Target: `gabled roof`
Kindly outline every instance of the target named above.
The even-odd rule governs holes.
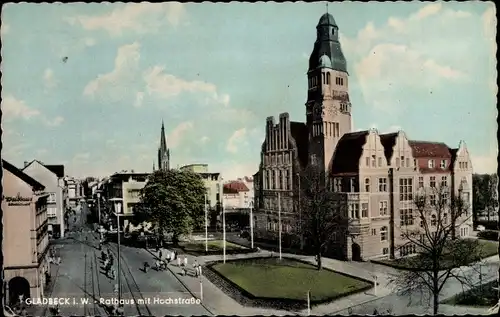
[[[298,151],[299,162],[300,162],[302,167],[306,167],[308,162],[309,140],[309,132],[307,127],[305,123],[299,122],[295,122],[291,121],[290,124],[291,135],[295,140]]]
[[[43,166],[53,173],[59,178],[64,177],[64,165],[47,165],[42,162],[38,160],[35,159],[33,160],[24,166],[23,171],[28,167],[35,162]]]
[[[396,140],[398,135],[398,131],[394,133],[390,133],[384,134],[379,135],[382,146],[383,145],[384,149],[384,153],[388,163],[389,163],[392,157],[394,150],[394,145],[396,144]]]
[[[331,173],[335,174],[348,173],[357,173],[359,169],[360,160],[363,150],[363,146],[366,142],[366,137],[369,133],[369,131],[361,131],[357,132],[344,134],[338,143],[335,151],[331,169]]]
[[[2,167],[6,170],[10,172],[31,186],[36,190],[41,190],[45,189],[45,186],[13,165],[10,163],[2,159]]]
[[[57,175],[58,178],[64,177],[64,165],[43,165]]]
[[[451,158],[451,154],[448,147],[445,143],[439,142],[417,141],[409,141],[409,144],[412,149],[414,159],[415,158]]]
[[[240,181],[233,181],[231,182],[223,185],[223,186],[224,193],[236,193],[249,191],[248,187],[242,182]]]

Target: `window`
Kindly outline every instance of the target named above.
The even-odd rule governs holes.
[[[387,190],[387,178],[379,178],[378,181],[378,188],[379,192],[386,192]]]
[[[410,159],[408,158],[406,158],[406,167],[410,167]]]
[[[342,190],[342,179],[338,177],[336,178],[334,178],[334,191],[337,192],[341,192]]]
[[[415,158],[413,161],[414,166],[417,167],[417,161]]]
[[[371,230],[371,235],[376,235],[376,229],[374,228],[372,229]]]
[[[278,224],[277,220],[273,220],[273,231],[276,231],[280,230],[278,228]]]
[[[387,255],[389,252],[389,248],[386,247],[382,249],[382,251],[383,255]]]
[[[369,167],[370,165],[370,158],[368,157],[366,157],[366,166]]]
[[[327,79],[326,77],[327,81],[326,81],[329,86],[331,77],[330,73],[327,73]]]
[[[434,194],[430,194],[429,197],[429,202],[431,206],[437,205],[436,204],[436,196]]]
[[[435,188],[436,186],[436,181],[435,176],[431,176],[430,179],[430,186],[431,188]]]
[[[270,219],[268,217],[267,222],[267,227],[268,231],[272,231],[272,223]]]
[[[380,201],[379,204],[379,211],[381,216],[383,216],[387,215],[388,211],[388,202],[386,201]]]
[[[290,188],[290,179],[289,172],[287,169],[285,172],[285,190],[289,190]]]
[[[441,160],[440,167],[441,169],[445,169],[447,166],[447,161],[445,160]]]
[[[365,178],[365,192],[370,192],[370,180],[369,178]]]
[[[276,179],[275,171],[271,171],[271,185],[270,189],[275,189],[276,187],[276,181],[275,177]]]
[[[400,161],[401,159],[401,167],[405,167],[405,160],[404,156],[401,156]]]
[[[425,187],[424,186],[424,179],[423,177],[419,177],[419,183],[418,187],[421,188]]]
[[[447,176],[442,176],[441,181],[441,186],[443,187],[447,187]]]
[[[431,226],[436,226],[437,224],[437,220],[436,215],[432,215],[431,218]]]
[[[460,229],[460,233],[461,237],[464,237],[469,235],[469,229],[468,227],[464,227]]]
[[[387,239],[387,227],[383,226],[385,227],[383,227],[380,229],[380,233],[381,241],[386,241]]]
[[[350,192],[357,192],[357,187],[358,187],[356,183],[356,179],[357,178],[353,177],[351,178],[350,179]]]
[[[400,159],[398,158],[396,158],[396,167],[400,167]]]
[[[278,184],[277,189],[283,189],[283,181],[282,170],[279,170],[278,173]]]
[[[372,161],[372,167],[376,167],[376,157],[374,154],[372,157],[371,163]]]
[[[413,198],[413,179],[411,178],[402,178],[399,180],[400,188],[400,201],[411,201]]]
[[[381,167],[382,167],[382,159],[380,156],[378,159],[378,166]]]
[[[409,209],[404,209],[400,210],[400,226],[404,226],[413,225],[414,223],[413,215],[413,211],[410,207]]]
[[[363,218],[367,218],[368,216],[368,203],[362,203],[361,206],[361,217]]]
[[[428,160],[428,168],[434,168],[435,164],[434,166],[435,163],[434,160]]]
[[[353,219],[359,219],[359,204],[357,203],[353,203],[349,204],[350,213],[350,217]]]

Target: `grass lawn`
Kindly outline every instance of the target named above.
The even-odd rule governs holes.
[[[418,259],[418,255],[415,256],[391,260],[387,259],[375,261],[373,262],[383,264],[390,266],[401,269],[411,269],[415,267],[414,263],[419,263]],[[498,242],[478,239],[478,241],[481,247],[480,256],[481,259],[489,257],[498,254]],[[444,270],[447,266],[446,261],[448,260],[444,259],[441,262]]]
[[[182,242],[178,244],[187,252],[205,252],[205,241],[195,241],[193,242]],[[212,240],[208,242],[208,252],[223,252],[223,240]],[[246,247],[231,243],[226,240],[226,251],[233,250],[243,250],[247,249]]]
[[[483,284],[481,288],[478,286],[471,289],[463,293],[458,294],[441,302],[444,304],[461,306],[484,307],[491,307],[495,305],[498,301],[498,292],[492,288],[499,286],[497,281],[493,281],[488,283]]]
[[[249,293],[257,297],[275,298],[297,300],[307,300],[306,290],[311,290],[311,301],[319,301],[340,297],[348,292],[350,293],[371,286],[370,283],[352,278],[324,269],[318,271],[315,266],[288,259],[270,258],[256,258],[252,259],[242,260],[215,264],[212,268]]]

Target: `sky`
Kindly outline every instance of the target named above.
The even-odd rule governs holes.
[[[27,161],[38,159],[47,164],[64,164],[68,175],[79,177],[90,176],[103,177],[122,170],[150,172],[157,160],[161,124],[163,119],[171,154],[171,167],[194,163],[207,163],[211,172],[221,172],[225,180],[252,175],[258,170],[260,147],[264,138],[266,117],[288,112],[293,121],[305,121],[308,58],[312,51],[319,17],[326,12],[326,2],[306,3],[219,3],[185,4],[170,2],[155,4],[142,3],[46,4],[8,4],[3,6],[1,31],[2,49],[2,157],[20,167]],[[354,130],[376,128],[380,133],[403,129],[409,139],[445,142],[449,147],[457,147],[460,140],[464,140],[472,157],[474,172],[495,172],[497,168],[496,47],[496,15],[493,2],[334,2],[327,7],[339,26],[341,47],[347,60]]]

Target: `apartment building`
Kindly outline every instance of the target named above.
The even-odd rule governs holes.
[[[223,185],[223,199],[226,210],[231,209],[246,209],[250,208],[253,204],[253,197],[250,196],[250,190],[243,181],[238,180],[236,181],[231,181]]]
[[[180,170],[186,171],[190,171],[194,173],[198,174],[202,177],[207,193],[207,205],[213,210],[217,209],[221,202],[222,196],[222,189],[223,181],[220,173],[209,172],[208,164],[192,164],[181,167],[180,166]]]
[[[333,17],[326,12],[318,21],[316,41],[309,60],[306,111],[306,122],[295,122],[290,120],[288,113],[281,113],[277,123],[272,116],[266,119],[265,139],[261,147],[261,161],[258,172],[254,176],[255,236],[260,239],[277,240],[279,231],[278,214],[280,209],[282,233],[290,243],[295,243],[300,227],[300,214],[301,172],[311,164],[318,166],[327,176],[326,182],[346,205],[351,223],[345,232],[338,232],[327,253],[340,258],[357,260],[383,256],[405,256],[415,251],[412,246],[400,248],[406,242],[402,240],[399,227],[420,226],[415,216],[416,212],[413,202],[414,193],[420,188],[448,187],[451,196],[460,195],[469,205],[472,211],[472,167],[469,154],[464,142],[460,142],[458,148],[451,148],[441,142],[417,141],[409,140],[403,131],[386,134],[380,134],[375,130],[353,132],[347,66],[338,36],[339,29]],[[461,223],[457,231],[460,236],[468,236],[472,231],[472,220]]]
[[[140,191],[146,184],[149,173],[123,172],[112,174],[102,185],[102,199],[107,205],[107,210],[114,212],[115,210],[113,199],[120,199],[122,203],[122,212],[123,216],[120,220],[121,224],[120,225],[124,227],[129,227],[130,219],[134,214],[134,210],[140,202]],[[111,219],[115,219],[112,216]]]
[[[50,273],[49,265],[46,259],[49,246],[48,231],[47,205],[50,194],[46,192],[46,187],[42,184],[5,160],[2,160],[3,178],[3,195],[2,200],[3,222],[3,239],[2,248],[3,254],[4,302],[9,305],[17,304],[20,294],[25,299],[31,297],[44,297],[45,273]]]
[[[49,220],[48,230],[51,235],[64,237],[66,228],[67,227],[66,220],[67,194],[68,194],[64,178],[64,165],[51,165],[45,164],[37,160],[34,160],[30,162],[24,162],[24,167],[22,171],[44,185],[47,193],[49,193],[47,216]]]

